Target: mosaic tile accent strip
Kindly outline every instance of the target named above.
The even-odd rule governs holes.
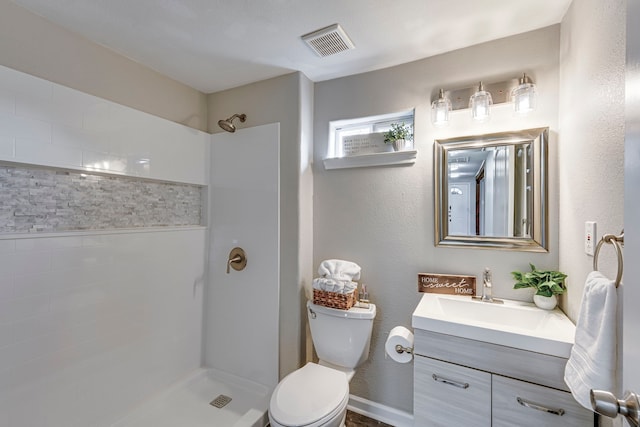
[[[118,176],[105,176],[76,172],[14,166],[0,166],[0,233],[52,232],[150,227],[202,225],[203,187],[193,185],[150,181]]]

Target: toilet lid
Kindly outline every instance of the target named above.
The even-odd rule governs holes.
[[[334,411],[348,396],[349,389],[346,375],[342,372],[312,363],[308,364],[285,377],[277,386],[272,395],[270,403],[270,414],[280,425],[295,426],[303,426],[314,423]]]

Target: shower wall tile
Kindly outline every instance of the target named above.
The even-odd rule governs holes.
[[[81,150],[94,150],[104,152],[108,151],[111,147],[111,141],[109,135],[105,132],[96,131],[56,124],[53,124],[52,131],[52,142],[54,146],[64,146],[77,148]]]
[[[16,245],[15,241],[9,240],[0,240],[0,254],[8,253],[13,252],[15,251]]]
[[[123,414],[152,393],[162,389],[200,366],[206,233],[205,228],[174,228],[179,226],[202,225],[203,186],[208,184],[210,135],[82,92],[0,66],[0,162],[14,162],[0,166],[0,385],[0,425],[65,427],[112,426],[115,414]],[[81,229],[82,233],[63,233]]]
[[[49,142],[44,142],[41,140],[16,137],[15,144],[15,154],[14,161],[25,163],[57,167],[74,168],[78,168],[82,166],[82,151],[80,150],[68,147],[54,146]]]
[[[105,176],[38,168],[30,168],[18,166],[0,166],[0,233],[15,233],[149,227],[202,225],[201,215],[203,208],[203,188],[195,185],[149,181],[124,177]],[[80,238],[68,238],[65,244],[79,247],[83,244]],[[19,242],[17,248],[19,252],[25,243]],[[29,242],[34,245],[43,243]]]
[[[109,173],[202,185],[207,184],[210,135],[167,120],[4,67],[0,67],[0,160],[47,166],[99,171]]]
[[[21,298],[12,298],[0,300],[0,324],[4,323],[5,324],[18,321],[35,316],[47,314],[50,308],[50,298],[47,296],[42,296],[38,295],[36,296]]]
[[[104,172],[126,173],[129,168],[127,158],[111,154],[107,152],[103,152],[87,150],[83,150],[82,166],[86,169]]]
[[[0,136],[0,157],[13,157],[14,155],[14,138],[12,137],[4,136]]]
[[[25,73],[18,72],[12,69],[5,67],[0,67],[0,93],[3,97],[6,94],[10,95],[21,94],[44,94],[51,93],[51,83],[42,79],[35,78]]]
[[[0,113],[14,114],[15,112],[15,96],[11,94],[5,94],[4,96],[0,96]]]
[[[71,426],[110,425],[116,421],[113,417],[125,413],[153,392],[164,388],[200,366],[202,322],[205,229],[174,230],[100,234],[96,232],[81,236],[35,236],[0,240],[1,260],[9,258],[0,268],[12,266],[9,281],[15,292],[0,299],[0,425],[25,425]],[[40,272],[20,261],[29,258],[40,261]]]
[[[48,251],[31,251],[29,252],[17,252],[5,256],[5,258],[8,262],[7,271],[13,273],[14,275],[22,271],[39,272],[48,271],[51,269],[52,261],[52,254]]]
[[[4,277],[0,277],[0,301],[10,298],[14,297],[15,293],[13,285],[13,279],[12,275],[4,275]],[[1,343],[0,341],[0,345],[2,345]]]
[[[0,136],[13,139],[18,138],[28,139],[40,141],[44,145],[51,142],[51,124],[45,121],[35,120],[10,114],[0,113]]]
[[[66,237],[62,237],[55,239],[31,239],[17,240],[13,246],[13,250],[17,252],[28,251],[37,251],[59,249],[66,248],[81,247],[83,244],[83,240],[82,236],[70,236]],[[0,241],[0,248],[3,242],[12,242],[10,241]]]
[[[11,330],[9,325],[7,324],[0,324],[0,348],[5,346],[13,342],[12,334],[12,330]]]

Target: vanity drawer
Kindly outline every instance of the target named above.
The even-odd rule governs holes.
[[[416,356],[414,360],[414,426],[468,426],[479,427],[491,425],[491,374],[481,371],[420,356]]]
[[[493,374],[492,416],[493,420],[492,426],[512,427],[570,426],[582,427],[593,425],[593,413],[577,403],[570,393]]]
[[[517,378],[546,386],[568,391],[563,379],[567,359],[495,344],[416,329],[415,334],[414,350],[417,354],[466,366],[510,377]]]

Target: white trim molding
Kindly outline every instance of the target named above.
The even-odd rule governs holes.
[[[403,411],[378,403],[356,396],[350,394],[349,399],[348,409],[354,412],[385,423],[398,427],[413,427],[414,423],[414,419],[413,414]]]

